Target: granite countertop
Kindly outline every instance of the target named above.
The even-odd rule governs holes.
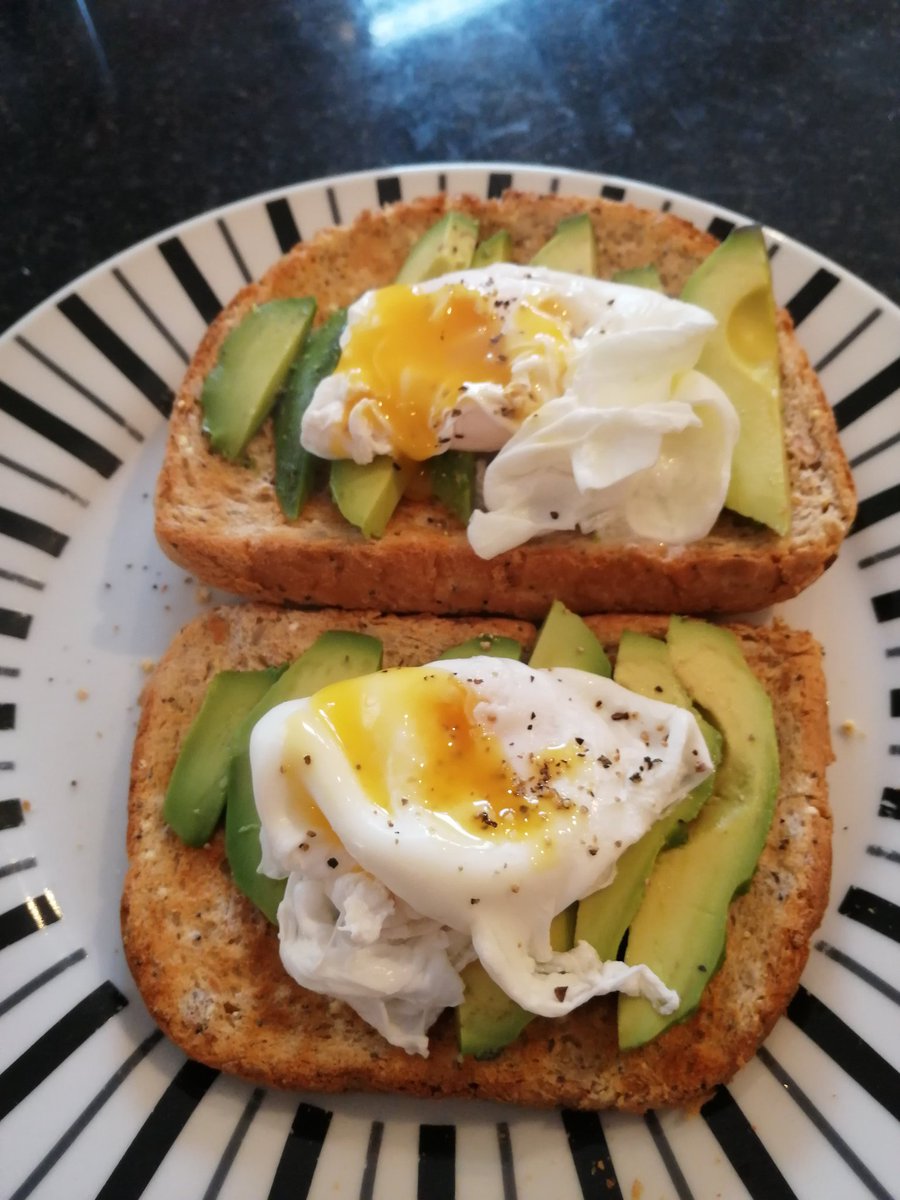
[[[765,0],[752,8],[706,0],[667,0],[647,6],[611,0],[451,0],[428,4],[397,0],[192,0],[7,0],[0,10],[0,121],[2,228],[1,330],[82,272],[133,243],[180,220],[252,193],[342,171],[442,160],[499,160],[595,170],[651,182],[734,208],[801,240],[899,301],[900,225],[894,211],[900,184],[900,2],[829,0],[811,7],[788,0]]]

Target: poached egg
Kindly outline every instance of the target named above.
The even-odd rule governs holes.
[[[411,286],[397,284],[367,293],[349,307],[337,369],[318,385],[302,423],[303,447],[321,457],[366,463],[381,455],[422,461],[452,449],[493,453],[484,478],[483,507],[470,521],[468,535],[475,552],[487,559],[541,534],[563,530],[682,544],[706,535],[723,507],[739,425],[735,410],[718,385],[693,368],[716,321],[707,311],[649,290],[537,267],[503,263],[452,274]]]
[[[256,725],[250,742],[254,793],[261,822],[262,872],[289,880],[278,914],[281,962],[301,986],[344,1000],[393,1044],[426,1055],[428,1029],[442,1010],[463,1001],[462,967],[476,956],[504,992],[531,1013],[561,1016],[593,996],[616,990],[645,996],[666,1012],[679,1000],[646,966],[601,961],[587,942],[560,953],[550,948],[550,923],[557,913],[611,881],[619,856],[712,768],[694,717],[685,710],[638,696],[607,679],[574,669],[537,669],[511,660],[477,657],[385,671],[335,684],[311,697],[277,706]]]

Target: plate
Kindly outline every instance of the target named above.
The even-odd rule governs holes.
[[[497,195],[505,186],[623,198],[686,218],[722,236],[740,217],[701,201],[618,178],[505,164],[421,167],[337,177],[253,198],[173,228],[94,270],[34,311],[0,340],[0,1186],[11,1197],[310,1197],[357,1196],[366,1200],[692,1197],[888,1197],[898,1178],[900,903],[900,624],[900,312],[866,285],[798,243],[767,229],[777,298],[789,308],[835,409],[859,488],[860,516],[836,566],[782,612],[791,623],[812,628],[825,645],[836,762],[830,773],[835,824],[833,896],[797,996],[757,1056],[697,1114],[661,1113],[639,1118],[396,1098],[300,1096],[263,1091],[188,1061],[153,1028],[123,961],[118,928],[129,757],[144,674],[182,624],[213,598],[159,553],[152,532],[152,495],[172,393],[206,325],[228,299],[297,239],[373,206],[442,189]]]

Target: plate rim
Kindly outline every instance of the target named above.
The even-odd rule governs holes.
[[[16,337],[23,327],[38,319],[61,298],[111,272],[130,257],[155,246],[166,237],[186,232],[199,225],[208,223],[246,207],[265,204],[269,200],[341,184],[360,184],[392,174],[402,178],[412,173],[446,170],[537,172],[549,179],[554,175],[642,188],[674,201],[683,200],[730,219],[747,220],[742,214],[699,197],[621,176],[564,167],[549,167],[528,163],[467,161],[455,163],[419,163],[341,173],[259,192],[189,217],[135,243],[79,275],[21,317],[0,338],[0,347]],[[780,244],[786,244],[808,256],[820,267],[827,266],[889,310],[886,315],[900,323],[900,307],[859,277],[798,240],[766,226],[764,231]],[[329,1096],[316,1096],[317,1103],[329,1104]]]
[[[196,225],[227,216],[242,208],[305,191],[361,182],[386,176],[402,176],[422,171],[480,170],[501,173],[520,171],[605,181],[621,187],[640,187],[674,201],[682,201],[714,209],[727,219],[750,224],[761,224],[766,237],[780,245],[787,244],[815,258],[818,263],[864,289],[871,299],[889,307],[900,321],[900,305],[861,277],[807,243],[785,233],[776,227],[763,224],[745,213],[694,194],[632,177],[570,167],[501,160],[465,160],[457,162],[435,160],[423,163],[404,163],[327,175],[258,191],[193,214],[142,238],[77,275],[30,309],[0,334],[0,346],[21,333],[20,327],[41,315],[77,288],[91,283],[94,278],[119,266],[125,260],[173,236],[188,232]]]

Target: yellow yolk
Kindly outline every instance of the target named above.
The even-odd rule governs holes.
[[[422,461],[438,453],[438,429],[446,415],[452,414],[466,388],[490,383],[502,387],[505,413],[521,417],[560,391],[571,345],[571,319],[562,300],[545,297],[503,301],[457,283],[424,293],[403,285],[392,285],[375,293],[370,307],[351,326],[336,372],[351,381],[343,418],[345,433],[350,412],[361,396],[368,396],[390,433],[394,457]],[[539,360],[542,369],[527,371],[527,382],[513,382],[513,366],[521,359]]]
[[[288,722],[285,730],[280,769],[288,785],[288,791],[291,823],[300,831],[306,831],[307,838],[323,838],[336,848],[340,846],[340,841],[308,789],[306,780],[310,763],[306,742],[296,735],[296,722]]]
[[[390,815],[410,803],[467,834],[490,839],[522,838],[546,835],[551,816],[558,826],[561,804],[552,787],[553,778],[566,769],[576,747],[549,747],[530,762],[529,771],[538,782],[528,797],[502,752],[500,743],[473,718],[478,695],[448,672],[406,668],[346,681],[323,690],[315,699],[315,713],[330,729],[369,800]],[[309,720],[309,715],[289,717],[285,745],[291,742],[290,724]]]
[[[460,285],[449,285],[435,292],[420,294],[401,284],[378,290],[371,309],[352,329],[337,368],[372,397],[392,433],[395,455],[421,461],[434,455],[438,447],[435,427],[444,413],[453,408],[460,389],[469,382],[489,382],[504,385],[510,381],[510,366],[506,356],[497,352],[501,329],[500,317],[483,296]]]

